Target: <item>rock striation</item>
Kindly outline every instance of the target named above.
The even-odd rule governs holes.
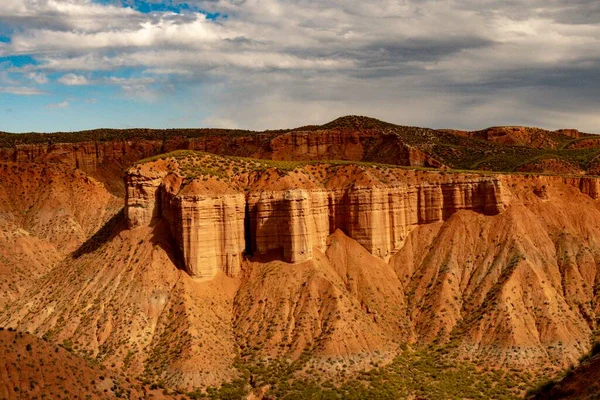
[[[465,210],[487,215],[498,215],[511,204],[514,190],[524,189],[540,200],[548,200],[547,187],[559,185],[573,186],[593,199],[600,198],[600,180],[590,177],[497,175],[410,170],[392,167],[297,163],[287,170],[281,169],[288,164],[241,159],[232,159],[193,152],[184,156],[178,155],[139,165],[131,169],[126,176],[126,214],[129,228],[151,225],[161,218],[166,220],[179,247],[186,270],[194,277],[211,278],[220,270],[231,276],[238,275],[244,255],[270,256],[291,263],[299,263],[312,259],[315,249],[324,252],[327,248],[327,238],[338,229],[355,240],[373,255],[387,262],[403,245],[410,232],[419,226],[447,220],[457,212]],[[221,170],[215,175],[215,170],[205,165],[217,165]]]
[[[166,198],[163,214],[169,223],[172,233],[179,245],[187,271],[193,276],[200,277],[214,277],[220,269],[230,276],[236,276],[240,270],[242,257],[245,247],[244,231],[245,199],[243,194],[237,193],[212,196],[195,194],[178,196],[174,193],[168,191],[163,194]]]
[[[126,214],[129,228],[151,225],[160,218],[166,219],[179,246],[186,270],[193,276],[201,278],[212,277],[220,270],[233,277],[240,271],[243,255],[271,255],[290,263],[305,262],[313,257],[313,249],[326,250],[328,236],[339,229],[354,239],[375,256],[387,261],[398,250],[409,233],[418,225],[442,221],[461,210],[470,210],[493,216],[505,208],[507,200],[503,195],[503,186],[498,178],[481,175],[455,175],[421,171],[417,177],[414,171],[396,170],[393,182],[384,183],[367,167],[352,171],[357,167],[348,165],[334,171],[325,164],[311,169],[298,168],[291,173],[281,173],[276,166],[222,179],[202,175],[192,179],[183,177],[185,170],[180,159],[177,165],[168,158],[132,168],[126,176]],[[362,183],[348,177],[363,175]]]
[[[29,139],[34,143],[21,143],[17,141],[10,146],[0,141],[0,161],[23,163],[56,163],[79,169],[106,183],[120,177],[123,170],[140,160],[178,150],[194,150],[229,156],[240,156],[276,160],[328,160],[375,161],[407,166],[444,167],[443,163],[427,152],[408,144],[396,135],[385,134],[376,129],[368,129],[331,127],[327,129],[255,132],[207,129],[192,133],[184,131],[122,132],[121,137],[101,138],[94,139],[94,133],[82,133],[78,135],[91,140],[68,142],[73,139],[63,134],[39,135]]]

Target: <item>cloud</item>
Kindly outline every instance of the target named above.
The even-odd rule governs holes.
[[[63,101],[58,103],[52,103],[47,105],[48,108],[53,109],[64,109],[69,107],[70,105],[70,103],[66,100]]]
[[[0,93],[6,93],[16,95],[30,96],[31,95],[40,95],[47,94],[47,92],[42,91],[36,88],[26,87],[0,87]]]
[[[5,56],[28,54],[38,62],[10,70],[42,85],[45,76],[62,75],[57,81],[65,85],[118,86],[126,97],[147,102],[168,101],[167,96],[191,96],[183,100],[211,113],[203,123],[225,122],[231,126],[270,128],[321,122],[346,113],[372,114],[398,123],[476,128],[493,124],[571,124],[587,130],[597,129],[598,119],[592,110],[600,108],[600,88],[596,83],[600,77],[600,3],[587,0],[526,0],[509,2],[498,0],[450,0],[444,3],[433,0],[379,0],[375,3],[356,0],[172,0],[165,9],[184,10],[179,13],[167,11],[144,13],[122,5],[121,1],[99,3],[89,0],[4,0],[0,13],[0,23],[13,32],[9,43],[0,43],[0,52]],[[228,16],[213,19],[194,9]],[[18,87],[27,85],[19,81],[6,86]],[[190,8],[178,7],[185,2]]]
[[[69,74],[64,75],[58,79],[59,82],[65,85],[70,86],[74,86],[87,85],[88,81],[86,77],[85,76],[77,75],[73,73],[69,73]]]
[[[48,79],[46,75],[46,74],[38,72],[32,72],[27,74],[27,77],[31,80],[40,85],[48,83]]]
[[[127,97],[146,102],[156,102],[160,97],[162,92],[167,91],[169,85],[165,82],[153,77],[127,78],[115,77],[110,77],[104,80],[104,82],[111,85],[119,86]],[[161,90],[158,86],[162,86]]]

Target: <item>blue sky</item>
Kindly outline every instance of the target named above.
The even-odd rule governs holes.
[[[344,114],[363,114],[406,125],[476,129],[494,125],[534,125],[549,128],[572,127],[600,134],[600,45],[600,3],[583,0],[525,1],[507,4],[499,0],[452,0],[443,3],[433,0],[380,0],[376,1],[343,0],[169,0],[3,0],[0,19],[0,130],[13,132],[78,130],[102,127],[233,127],[257,129],[289,127],[326,122]]]
[[[81,75],[76,69],[67,71],[34,70],[44,62],[38,61],[40,57],[34,52],[30,54],[6,54],[0,57],[0,69],[7,92],[0,93],[0,113],[4,114],[0,121],[0,130],[12,132],[43,131],[68,131],[104,127],[122,128],[143,126],[160,127],[177,127],[200,126],[208,114],[194,107],[196,97],[200,95],[201,87],[197,87],[193,94],[184,85],[174,90],[165,88],[169,81],[155,82],[145,74],[143,66],[114,68],[109,70],[87,71]],[[187,14],[201,13],[211,20],[225,17],[217,13],[211,13],[185,3],[151,3],[137,0],[133,2],[118,2],[118,6],[131,9],[142,14],[164,14],[168,13]],[[1,24],[0,42],[10,44],[12,34],[17,30],[6,24]],[[142,86],[125,89],[118,84],[106,84],[111,79],[127,81],[143,80]],[[68,83],[64,76],[84,77],[81,81]],[[94,2],[105,6],[116,5],[112,1],[98,0]]]

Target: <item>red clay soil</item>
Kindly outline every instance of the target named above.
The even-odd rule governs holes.
[[[8,400],[61,399],[108,399],[121,397],[132,399],[144,399],[150,397],[158,399],[173,399],[178,397],[163,395],[160,391],[147,389],[137,380],[123,377],[99,364],[87,361],[62,347],[42,340],[30,334],[0,329],[0,398]]]

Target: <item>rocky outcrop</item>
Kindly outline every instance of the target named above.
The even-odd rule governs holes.
[[[371,254],[386,260],[399,248],[410,231],[417,225],[441,221],[460,210],[473,210],[492,215],[499,213],[505,206],[500,182],[492,180],[482,180],[478,182],[469,182],[443,185],[424,183],[417,186],[408,185],[385,187],[356,186],[348,189],[328,190],[319,189],[313,190],[295,189],[286,191],[266,192],[248,195],[248,205],[250,212],[251,248],[253,252],[264,253],[278,249],[282,250],[282,258],[288,262],[300,262],[312,258],[312,247],[325,251],[328,236],[339,228],[366,248]]]
[[[139,160],[160,154],[180,150],[192,150],[208,152],[216,154],[242,156],[278,160],[336,160],[369,161],[377,159],[381,162],[399,165],[436,167],[443,166],[441,162],[416,147],[405,144],[394,135],[383,135],[379,132],[360,132],[353,130],[325,130],[321,131],[303,131],[260,133],[240,135],[209,134],[199,137],[172,136],[162,140],[137,139],[130,140],[92,141],[72,143],[53,143],[19,144],[12,147],[0,148],[0,161],[27,162],[46,162],[63,163],[90,173],[115,165],[127,167]],[[381,159],[382,151],[388,155],[385,160]]]
[[[406,170],[399,168],[317,164],[301,166],[292,171],[279,171],[277,163],[270,163],[268,169],[257,161],[234,161],[206,154],[204,160],[192,155],[194,166],[182,166],[186,161],[165,159],[143,164],[130,170],[126,179],[127,190],[126,213],[130,228],[149,225],[158,218],[166,218],[181,252],[186,270],[194,277],[213,277],[220,270],[233,277],[239,272],[244,255],[266,255],[294,264],[312,259],[315,250],[326,251],[328,237],[338,229],[356,241],[374,256],[386,261],[402,247],[409,234],[418,226],[447,220],[459,211],[467,210],[486,215],[496,215],[503,212],[511,203],[516,192],[522,193],[521,202],[548,201],[551,187],[555,188],[552,195],[556,195],[557,188],[575,187],[593,199],[600,198],[600,182],[597,178],[576,176],[569,177],[536,175],[495,175]],[[205,164],[225,168],[216,175],[189,176],[190,171],[216,171],[205,168]]]
[[[379,127],[364,128],[358,127],[328,126],[326,130],[309,127],[305,129],[257,132],[202,129],[198,130],[142,130],[97,132],[93,131],[70,134],[39,134],[9,135],[0,139],[0,161],[14,162],[55,163],[80,169],[104,183],[113,194],[123,195],[122,178],[123,171],[143,159],[178,150],[192,150],[230,156],[238,156],[272,160],[312,160],[334,160],[367,161],[407,166],[442,167],[447,166],[427,150],[410,143],[400,135],[388,132]]]
[[[97,142],[93,141],[74,143],[21,144],[9,149],[5,148],[2,157],[17,162],[52,162],[63,163],[91,173],[103,164],[116,162],[125,164],[160,153],[163,149],[163,142],[155,140],[115,140],[104,142]]]
[[[572,186],[574,186],[581,190],[582,193],[586,194],[592,198],[596,200],[600,198],[600,181],[598,178],[586,177],[576,177],[572,178],[565,178],[565,181]]]
[[[230,276],[236,276],[240,270],[242,257],[245,248],[244,231],[245,200],[242,193],[213,196],[204,196],[200,195],[180,196],[172,198],[169,204],[172,208],[167,211],[169,224],[181,251],[186,269],[192,276],[204,278],[214,277],[220,269]]]
[[[560,129],[556,131],[565,136],[572,137],[570,138],[577,139],[582,138],[586,136],[586,134],[579,131],[580,130],[574,129]]]
[[[318,213],[316,219],[312,211],[312,196],[307,191],[298,189],[283,191],[255,193],[248,195],[249,223],[249,236],[250,240],[249,247],[250,252],[262,254],[274,251],[280,251],[284,260],[295,263],[307,260],[312,258],[316,237],[317,226],[322,222],[323,213]],[[314,197],[322,199],[324,193],[320,192]]]
[[[476,138],[499,144],[523,146],[538,149],[557,149],[570,139],[584,138],[585,134],[572,129],[563,129],[555,131],[550,131],[534,127],[516,126],[497,126],[478,131],[466,132],[467,131],[445,130],[444,131],[453,133],[460,136]]]
[[[357,131],[350,132],[321,130],[315,131],[299,131],[287,133],[279,136],[270,141],[267,149],[267,153],[270,158],[277,160],[284,160],[307,159],[315,160],[332,159],[349,159],[356,160],[362,158],[364,150],[361,140],[365,140],[374,136],[369,134],[361,135]]]
[[[150,225],[160,214],[160,197],[159,188],[166,174],[162,173],[153,174],[146,170],[146,174],[128,174],[125,179],[126,191],[126,203],[125,212],[128,223],[129,229]]]
[[[408,177],[404,183],[368,185],[355,183],[351,185],[335,184],[331,187],[309,185],[280,188],[275,180],[270,189],[253,187],[246,178],[243,185],[236,184],[234,177],[229,183],[206,177],[185,183],[179,174],[165,170],[166,160],[140,166],[127,175],[126,214],[130,228],[149,225],[159,217],[166,219],[179,246],[186,270],[195,277],[212,277],[220,270],[233,277],[240,269],[243,253],[261,255],[269,254],[291,263],[307,261],[313,257],[313,248],[325,250],[328,236],[339,229],[354,239],[374,255],[386,261],[398,250],[411,230],[419,225],[445,220],[458,210],[471,210],[490,215],[500,213],[505,206],[502,183],[495,177],[441,175],[437,173],[421,173],[419,179],[409,178],[410,172],[399,171]],[[253,174],[252,181],[262,181],[272,170]]]

